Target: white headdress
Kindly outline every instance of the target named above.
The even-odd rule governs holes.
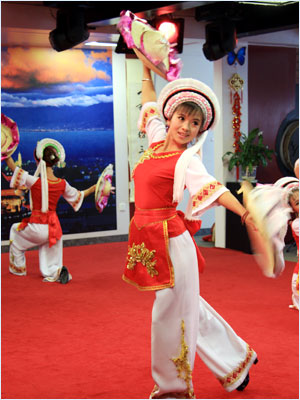
[[[299,188],[299,179],[295,177],[283,177],[276,181],[274,185],[278,187],[283,189],[281,201],[283,201],[284,204],[289,205],[289,198],[294,188]]]
[[[197,104],[201,109],[203,116],[203,121],[200,133],[195,144],[184,151],[178,160],[176,164],[174,180],[173,197],[173,202],[179,202],[182,200],[185,183],[185,173],[191,159],[198,151],[201,157],[202,147],[208,133],[208,130],[216,125],[220,117],[220,108],[218,100],[212,89],[202,82],[194,79],[186,78],[182,78],[169,83],[163,88],[158,98],[158,106],[162,114],[166,120],[170,120],[174,112],[179,105],[186,102],[192,102]]]

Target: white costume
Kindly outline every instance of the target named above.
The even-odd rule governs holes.
[[[291,285],[292,291],[292,300],[294,308],[295,308],[299,310],[299,259],[294,269],[292,277],[292,281]],[[293,236],[295,240],[297,247],[297,253],[298,259],[299,257],[299,217],[295,219],[294,219],[291,225]]]
[[[137,257],[133,250],[140,250],[134,242],[128,254],[128,263],[123,276],[124,280],[137,286],[143,290],[162,289],[157,291],[152,313],[152,374],[155,384],[151,398],[194,398],[192,374],[196,352],[220,382],[226,391],[231,391],[237,388],[245,379],[251,366],[256,361],[256,354],[252,348],[238,336],[226,322],[205,301],[199,294],[199,282],[197,253],[192,237],[186,229],[182,233],[173,237],[169,232],[167,247],[172,266],[170,274],[170,280],[165,283],[153,283],[153,287],[139,282],[140,276],[144,273],[146,282],[159,278],[165,271],[148,267],[147,261],[141,260],[141,252]],[[134,233],[135,226],[139,224],[139,210],[152,211],[156,216],[157,210],[172,210],[173,194],[174,170],[180,156],[179,152],[154,153],[151,149],[161,146],[166,136],[166,128],[160,117],[155,103],[147,103],[142,107],[140,122],[144,124],[148,136],[150,148],[146,151],[134,170],[135,188],[135,205],[138,212],[131,224],[130,234],[134,235],[134,241],[143,229],[138,227],[138,232]],[[193,155],[186,170],[184,180],[190,195],[190,199],[187,214],[190,220],[197,219],[208,209],[216,205],[216,199],[228,190],[212,176],[208,174],[198,155]],[[149,236],[156,236],[150,229],[140,245],[143,251],[153,250],[153,242],[147,242]],[[177,217],[175,215],[165,220],[168,224]],[[158,254],[158,249],[148,253]],[[152,221],[148,226],[154,226]]]
[[[32,200],[32,215],[28,221],[13,224],[10,233],[10,264],[9,269],[11,273],[18,275],[26,275],[26,264],[25,251],[35,246],[39,246],[39,264],[41,273],[45,280],[54,281],[58,279],[60,271],[62,267],[62,234],[60,224],[56,212],[56,207],[60,196],[63,196],[77,212],[81,206],[84,197],[83,193],[72,187],[64,179],[48,180],[49,208],[47,212],[42,212],[41,179],[35,176],[31,176],[25,171],[17,167],[13,175],[10,185],[14,189],[26,187],[31,190]]]

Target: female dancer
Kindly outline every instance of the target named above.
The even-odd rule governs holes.
[[[227,391],[243,390],[249,381],[248,371],[257,358],[253,349],[239,337],[232,329],[199,294],[198,269],[203,267],[203,259],[191,236],[200,228],[199,223],[192,220],[198,219],[205,210],[216,205],[222,205],[241,216],[242,221],[252,225],[247,211],[226,188],[207,172],[201,161],[201,148],[209,128],[213,127],[219,118],[219,107],[217,99],[211,89],[199,81],[191,79],[179,79],[167,84],[160,94],[157,103],[150,70],[144,65],[142,85],[142,108],[139,121],[139,128],[148,134],[149,147],[136,165],[133,174],[135,185],[135,213],[130,225],[130,231],[127,261],[123,279],[143,290],[156,290],[152,313],[152,374],[155,384],[150,398],[194,398],[192,375],[196,351]],[[190,200],[185,217],[175,209],[183,194],[184,186],[189,190]],[[161,113],[166,120],[167,129],[161,117]]]
[[[295,219],[291,221],[291,224],[290,224],[293,236],[297,246],[297,254],[299,258],[299,184],[293,187],[290,191],[288,197],[288,202],[292,209],[295,214]],[[296,265],[295,265],[292,277],[292,281],[291,285],[292,291],[292,300],[293,304],[289,307],[299,310],[299,259]]]
[[[289,202],[296,216],[296,218],[292,221],[291,226],[292,231],[297,247],[298,261],[294,269],[292,280],[292,293],[293,307],[299,310],[299,184],[298,187],[293,188],[291,193],[289,197]],[[299,180],[299,159],[297,159],[294,166],[294,173]]]
[[[72,278],[67,268],[62,265],[62,231],[56,211],[58,201],[61,195],[68,201],[75,211],[79,210],[84,198],[95,191],[96,184],[83,191],[79,191],[68,184],[64,179],[60,179],[55,176],[53,170],[55,165],[63,166],[65,155],[63,146],[58,142],[52,139],[47,138],[38,142],[35,151],[35,155],[38,166],[34,176],[29,175],[26,171],[16,166],[11,156],[5,160],[8,166],[13,172],[10,186],[15,189],[25,187],[30,189],[30,200],[32,212],[31,216],[20,223],[13,224],[10,231],[10,248],[9,253],[10,261],[9,270],[12,274],[19,275],[26,275],[26,264],[25,251],[35,246],[39,246],[39,264],[41,273],[44,278],[44,281],[66,283]]]

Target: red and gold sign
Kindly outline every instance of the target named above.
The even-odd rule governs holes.
[[[234,140],[233,146],[236,153],[240,151],[239,143],[241,135],[240,126],[241,128],[241,106],[243,99],[243,88],[244,82],[238,73],[234,73],[228,82],[230,87],[230,101],[232,105],[232,109],[233,117],[232,123]],[[236,171],[237,179],[239,179],[239,170],[238,167]]]

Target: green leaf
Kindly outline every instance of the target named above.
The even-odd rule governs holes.
[[[245,170],[248,166],[251,173],[254,166],[258,166],[261,165],[265,167],[268,163],[268,160],[272,160],[272,156],[275,152],[263,143],[263,132],[258,128],[254,128],[248,133],[248,137],[246,134],[242,133],[240,139],[238,143],[239,145],[240,151],[235,153],[236,152],[228,151],[223,155],[222,160],[228,162],[228,168],[230,172],[234,166],[240,166]]]

